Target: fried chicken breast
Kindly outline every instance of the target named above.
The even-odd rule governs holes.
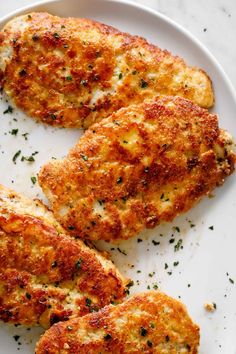
[[[119,354],[129,353],[132,354],[147,353],[166,354],[180,354],[189,353],[194,354],[198,353],[199,337],[199,327],[193,323],[189,316],[185,307],[178,301],[173,299],[162,293],[151,291],[145,293],[139,294],[132,297],[120,305],[114,306],[110,305],[101,310],[97,313],[87,315],[82,318],[73,319],[67,322],[55,324],[42,336],[36,347],[36,354],[73,354],[77,353],[84,354],[95,354],[99,353],[106,354],[110,353]]]
[[[154,97],[158,94],[167,95],[178,95],[189,99],[201,106],[207,108],[212,106],[214,102],[214,96],[210,79],[203,70],[189,66],[180,58],[149,43],[143,38],[123,33],[112,27],[88,19],[62,18],[45,13],[30,13],[13,19],[0,31],[0,84],[18,107],[34,118],[45,123],[67,127],[87,127],[112,113],[122,107],[141,102],[145,99]]]
[[[80,240],[75,240],[66,234],[62,228],[55,220],[53,216],[42,203],[28,199],[0,185],[0,319],[6,322],[28,325],[40,324],[44,327],[48,327],[56,322],[66,320],[73,316],[81,316],[96,310],[115,301],[120,301],[125,296],[125,286],[127,282],[119,273],[112,262],[108,260],[95,250],[88,247]]]
[[[177,97],[165,97],[122,109],[88,129],[76,145],[63,160],[54,160],[42,167],[39,177],[39,182],[50,202],[56,218],[73,234],[85,239],[102,239],[107,240],[126,239],[136,234],[146,227],[153,228],[162,221],[170,221],[177,215],[188,210],[202,197],[209,194],[216,186],[222,184],[227,176],[233,172],[235,160],[232,137],[223,130],[219,129],[217,116],[185,99]]]

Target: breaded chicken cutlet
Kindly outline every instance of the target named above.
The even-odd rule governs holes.
[[[199,327],[193,323],[187,312],[186,308],[178,301],[160,292],[151,291],[141,294],[135,295],[121,304],[116,306],[108,306],[104,308],[97,313],[87,315],[82,318],[73,319],[67,322],[55,324],[42,336],[36,347],[36,354],[73,354],[77,353],[82,354],[127,354],[153,353],[158,354],[197,354],[199,343]]]
[[[57,223],[52,214],[41,202],[28,199],[0,185],[0,320],[16,324],[33,325],[39,324],[46,328],[56,322],[66,320],[73,316],[81,316],[104,307],[114,301],[120,302],[125,295],[127,281],[119,273],[112,262],[108,260],[95,250],[88,247],[80,240],[75,240],[66,234],[62,227]]]
[[[152,98],[157,95],[178,95],[189,99],[201,106],[207,108],[211,107],[215,101],[210,79],[203,70],[189,66],[179,57],[148,43],[145,39],[122,32],[110,26],[87,19],[65,18],[56,17],[46,13],[31,13],[15,18],[7,23],[0,33],[0,84],[18,107],[34,118],[45,123],[67,127],[87,127],[112,113],[122,107],[141,102],[147,98]]]
[[[54,160],[42,167],[39,176],[39,183],[50,202],[56,218],[74,235],[86,239],[103,239],[107,240],[126,239],[136,234],[146,227],[153,228],[163,221],[170,221],[177,215],[188,210],[202,197],[209,194],[215,187],[223,183],[226,177],[234,171],[235,157],[232,138],[226,131],[219,129],[217,116],[185,99],[176,97],[165,97],[122,109],[88,129],[76,145],[63,160]]]

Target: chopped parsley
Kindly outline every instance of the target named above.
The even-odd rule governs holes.
[[[134,286],[134,282],[131,280],[126,286],[129,288],[133,286]]]
[[[36,184],[37,178],[34,176],[31,177],[31,182],[34,184]]]
[[[21,152],[21,150],[18,150],[15,154],[12,159],[14,163],[15,165],[16,163],[16,161],[19,156],[20,156]]]
[[[148,83],[143,79],[141,79],[140,82],[140,87],[143,88],[144,88],[148,87]]]
[[[148,347],[150,347],[150,349],[153,345],[151,341],[149,339],[147,342]]]
[[[80,155],[83,160],[86,161],[88,160],[88,157],[85,155],[82,154]]]
[[[28,140],[28,137],[29,133],[25,133],[21,135],[23,136],[25,140]]]
[[[76,228],[73,226],[68,226],[69,231],[70,230],[74,230]]]
[[[110,340],[112,339],[112,336],[108,333],[104,336],[104,340],[107,340],[105,341]]]
[[[126,252],[122,250],[118,247],[117,250],[122,254],[126,256],[127,256],[127,253]]]
[[[123,181],[122,177],[119,177],[116,182],[117,184],[121,184]]]
[[[155,246],[160,245],[160,242],[158,242],[154,240],[152,240],[153,245]]]
[[[182,244],[183,240],[181,239],[179,239],[177,243],[174,247],[174,251],[177,252],[175,251],[179,251],[180,247],[182,249],[183,248]]]
[[[80,83],[82,85],[85,87],[87,86],[88,82],[87,80],[81,80]]]
[[[28,156],[23,156],[21,157],[21,161],[23,161],[34,162],[35,160],[33,156],[32,155],[30,156],[26,157]]]
[[[80,269],[82,264],[82,260],[80,259],[76,262],[75,266],[78,271]],[[91,300],[90,299],[90,301],[91,301]]]
[[[40,37],[38,36],[40,35],[34,34],[32,37],[33,42],[34,41],[38,41]]]
[[[56,115],[52,113],[50,116],[52,120],[56,120],[57,118],[57,116]]]
[[[155,273],[154,271],[148,274],[150,276],[148,277],[153,277]]]
[[[120,81],[121,80],[123,76],[122,72],[121,74],[120,72],[118,77]]]
[[[59,39],[60,37],[60,36],[57,32],[53,34],[53,35],[55,39]]]
[[[18,129],[13,129],[9,132],[11,135],[15,135],[15,137],[18,133]]]
[[[31,298],[31,296],[28,292],[24,295],[26,295],[26,298],[30,300]]]
[[[24,69],[23,69],[19,72],[19,76],[22,77],[26,76],[27,75],[27,71]]]
[[[146,336],[148,332],[147,329],[146,330],[143,326],[142,328],[141,326],[140,331],[141,336],[145,337]]]
[[[53,261],[55,262],[52,262],[51,267],[53,268],[57,267],[57,261]]]
[[[70,75],[68,76],[67,76],[64,78],[68,81],[72,81],[72,76]]]
[[[12,113],[13,111],[13,107],[9,105],[7,109],[3,112],[3,114]]]
[[[91,299],[87,298],[86,297],[85,303],[86,301],[86,306],[89,307],[90,307],[92,303]]]
[[[234,284],[234,280],[231,278],[229,278],[230,283]]]
[[[175,267],[179,265],[179,261],[174,262],[173,264]]]

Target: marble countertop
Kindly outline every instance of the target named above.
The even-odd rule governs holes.
[[[236,88],[236,47],[235,43],[236,33],[236,1],[232,0],[200,0],[196,1],[192,0],[133,0],[133,1],[150,7],[166,15],[187,29],[201,41],[213,54],[222,66],[229,77],[235,88]],[[0,12],[0,17],[1,17],[14,10],[23,6],[39,2],[39,0],[9,0],[1,3]]]

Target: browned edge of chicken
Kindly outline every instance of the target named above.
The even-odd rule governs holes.
[[[30,326],[39,324],[46,328],[56,322],[66,320],[74,316],[81,316],[99,309],[111,303],[119,302],[125,297],[128,280],[122,276],[110,260],[96,250],[88,247],[80,240],[76,240],[69,236],[63,228],[58,224],[53,215],[40,201],[34,201],[0,185],[0,262],[1,266],[0,273],[0,319],[6,322]]]

